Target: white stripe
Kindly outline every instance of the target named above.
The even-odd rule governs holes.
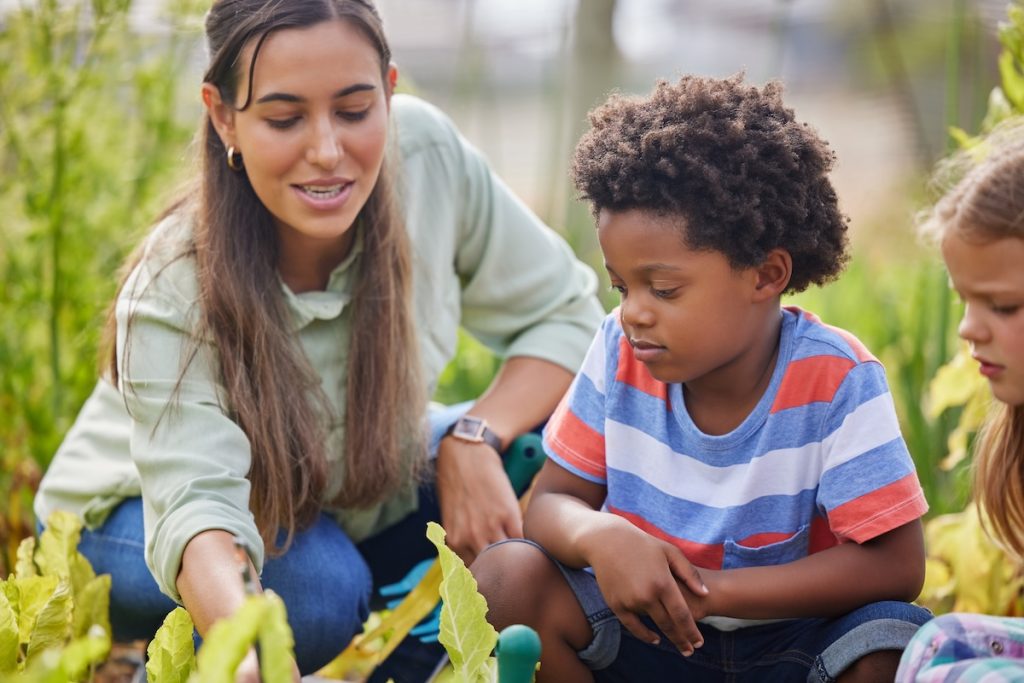
[[[634,474],[667,495],[707,506],[720,508],[743,505],[765,495],[793,495],[818,485],[821,474],[821,445],[817,441],[800,447],[769,451],[752,462],[723,467],[711,466],[684,454],[675,453],[665,444],[641,431],[624,424],[608,420],[606,424],[606,438],[607,468]]]
[[[900,437],[901,433],[890,394],[886,392],[863,403],[847,415],[840,427],[823,440],[824,452],[828,454],[823,471],[828,471],[896,438]]]
[[[605,334],[603,329],[595,335],[580,370],[580,374],[586,375],[601,394],[605,393],[606,352],[604,339]]]

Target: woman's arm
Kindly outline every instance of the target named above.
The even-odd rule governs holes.
[[[469,563],[487,545],[505,538],[522,536],[522,521],[518,503],[497,453],[489,445],[469,443],[450,436],[441,440],[437,462],[437,485],[443,524],[446,529],[448,544]],[[486,420],[491,429],[500,436],[505,449],[517,436],[534,428],[549,416],[572,381],[572,373],[560,366],[539,358],[513,357],[504,364],[488,389],[467,413]]]
[[[757,619],[837,616],[869,603],[884,600],[912,601],[919,594],[924,580],[924,546],[921,520],[915,520],[861,544],[847,542],[785,565],[734,569],[718,571],[700,570],[710,591],[701,608],[701,614]]]

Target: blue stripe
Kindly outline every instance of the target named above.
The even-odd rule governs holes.
[[[912,463],[902,437],[897,437],[888,442],[861,454],[851,460],[824,473],[821,479],[818,500],[826,509],[830,510],[901,479],[914,471]]]
[[[585,480],[600,485],[605,485],[606,481],[581,470],[565,461],[559,454],[554,452],[550,447],[546,437],[543,441],[543,448],[549,459],[568,471]]]
[[[569,410],[579,419],[599,434],[603,435],[606,415],[605,407],[605,397],[598,390],[590,378],[580,373],[575,380],[575,385],[570,395]]]
[[[703,544],[718,544],[728,539],[737,540],[759,533],[775,532],[791,534],[810,522],[814,514],[816,490],[810,489],[788,496],[782,495],[762,496],[743,506],[710,507],[695,502],[672,497],[632,474],[610,468],[607,470],[609,495],[606,504],[626,512],[640,516],[672,536]]]

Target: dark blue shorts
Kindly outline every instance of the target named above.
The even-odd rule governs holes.
[[[858,659],[879,650],[903,650],[920,625],[933,618],[928,610],[905,602],[891,601],[872,603],[838,618],[790,619],[726,631],[701,623],[699,627],[705,643],[689,657],[684,657],[664,635],[657,646],[638,640],[620,622],[605,602],[594,576],[590,572],[568,568],[552,558],[574,592],[594,633],[593,641],[578,654],[599,682],[683,680],[693,683],[805,681],[827,683],[832,681]],[[661,633],[650,620],[644,619],[652,630]],[[503,542],[527,542],[543,550],[539,545],[519,539]]]

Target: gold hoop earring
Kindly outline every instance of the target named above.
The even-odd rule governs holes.
[[[233,146],[229,146],[227,149],[226,160],[228,167],[232,170],[237,172],[243,170],[243,162],[241,153]]]

